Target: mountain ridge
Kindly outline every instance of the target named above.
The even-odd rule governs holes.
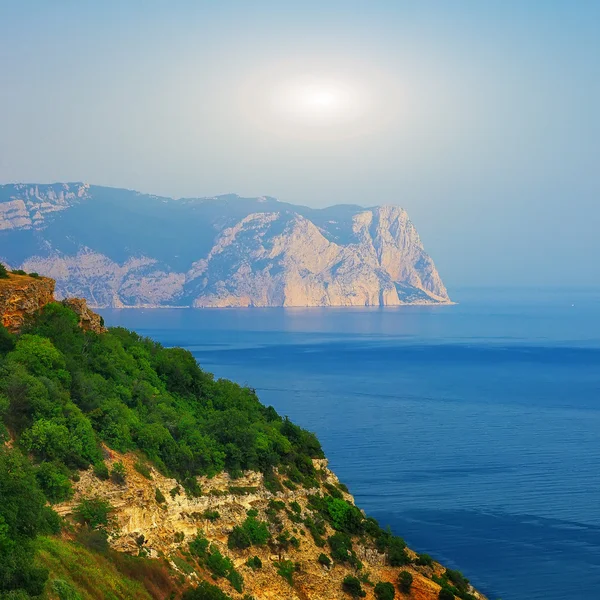
[[[51,184],[9,184],[0,186],[0,259],[15,268],[38,272],[56,280],[58,297],[76,296],[84,298],[94,307],[168,307],[315,306],[397,306],[407,304],[451,304],[447,291],[406,210],[394,205],[366,207],[344,204],[318,209],[282,202],[270,196],[247,198],[233,194],[211,197],[174,199],[121,189],[76,182]]]

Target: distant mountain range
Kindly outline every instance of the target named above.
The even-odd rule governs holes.
[[[13,184],[0,186],[0,260],[12,268],[38,272],[57,280],[57,297],[84,297],[93,307],[154,307],[177,306],[205,307],[282,306],[385,306],[450,303],[447,291],[405,210],[396,206],[380,206],[366,209],[355,205],[340,205],[318,209],[284,203],[271,197],[245,198],[233,194],[210,198],[170,199],[128,190],[77,183]]]

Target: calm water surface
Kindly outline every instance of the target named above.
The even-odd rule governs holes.
[[[216,374],[256,388],[263,402],[318,434],[333,469],[350,488],[360,506],[404,537],[415,550],[430,553],[446,565],[459,568],[483,591],[502,600],[587,600],[600,598],[600,290],[563,291],[463,290],[455,294],[461,304],[451,307],[411,307],[383,309],[102,310],[108,325],[124,325],[165,344],[189,348],[204,367]]]

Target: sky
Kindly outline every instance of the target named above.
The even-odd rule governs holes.
[[[174,197],[207,196],[233,192],[245,196],[272,195],[284,201],[318,207],[341,203],[401,205],[406,208],[448,286],[587,286],[600,284],[600,2],[539,0],[288,1],[0,0],[0,183],[82,181]]]

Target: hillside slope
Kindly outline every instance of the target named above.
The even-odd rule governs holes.
[[[44,185],[24,184],[0,186],[0,258],[15,268],[38,272],[56,280],[58,297],[80,296],[96,307],[145,306],[357,306],[449,303],[447,291],[405,210],[393,205],[365,209],[357,206],[340,205],[322,209],[287,204],[270,197],[244,198],[232,195],[213,198],[172,199],[80,183]]]
[[[89,327],[94,315],[74,312],[81,302],[45,302],[45,296],[36,303],[42,309],[29,311],[16,335],[0,326],[0,477],[0,598],[40,597],[61,600],[151,598],[182,598],[186,600],[335,600],[352,597],[434,600],[442,593],[468,600],[483,598],[459,572],[445,569],[427,556],[410,551],[402,539],[385,530],[356,507],[352,495],[330,470],[317,438],[261,404],[254,391],[204,373],[190,353],[178,348],[168,349],[121,328]],[[17,288],[36,277],[8,276],[2,281]]]

